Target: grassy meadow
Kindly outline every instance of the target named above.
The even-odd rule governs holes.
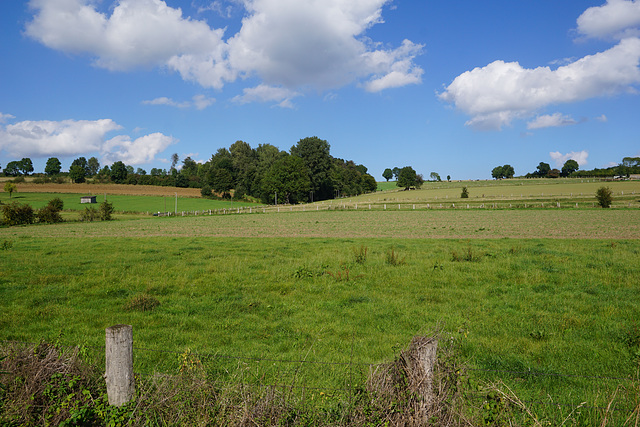
[[[640,209],[621,209],[331,210],[167,218],[142,216],[108,222],[59,224],[0,228],[0,339],[33,342],[45,339],[67,345],[82,344],[100,362],[105,328],[123,322],[134,326],[135,370],[144,374],[177,372],[186,349],[199,354],[209,373],[225,377],[239,367],[250,373],[243,381],[260,383],[295,382],[336,397],[344,387],[361,379],[370,366],[393,359],[413,336],[441,329],[447,342],[457,344],[460,359],[469,369],[470,383],[501,383],[529,405],[537,418],[557,425],[570,414],[581,425],[593,425],[593,408],[606,407],[615,393],[613,416],[623,421],[637,404],[637,380],[640,363],[640,263]],[[381,193],[359,197],[413,197],[421,192],[459,192],[453,188]],[[485,194],[507,193],[511,188],[486,188]],[[623,187],[614,191],[635,192],[637,187]]]

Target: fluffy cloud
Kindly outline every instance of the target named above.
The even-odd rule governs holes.
[[[577,31],[584,36],[594,38],[609,38],[620,39],[631,36],[636,37],[640,35],[639,26],[640,28],[640,1],[636,0],[609,0],[602,6],[588,8],[577,20],[578,27]]]
[[[574,119],[569,116],[563,115],[560,113],[555,113],[551,115],[545,115],[539,116],[535,119],[527,123],[527,129],[537,129],[551,127],[559,127],[564,126],[573,125],[577,123]]]
[[[558,169],[562,167],[567,160],[572,159],[576,161],[580,166],[584,166],[588,163],[587,160],[589,153],[585,150],[578,152],[572,152],[564,154],[557,152],[549,152],[550,156],[555,162],[555,164]]]
[[[120,160],[133,165],[151,162],[154,157],[176,141],[174,138],[157,133],[144,136],[133,141],[126,135],[117,136],[105,142],[105,137],[109,133],[123,128],[111,119],[102,119],[93,121],[82,120],[46,121],[25,121],[0,127],[0,150],[4,150],[11,156],[16,158],[27,157],[69,156],[86,155],[92,152],[99,151],[107,163]]]
[[[126,70],[142,66],[163,66],[180,73],[183,79],[196,82],[204,87],[222,88],[226,82],[234,81],[239,77],[255,76],[261,79],[263,84],[274,87],[280,86],[292,90],[307,87],[323,90],[342,86],[357,81],[363,83],[367,91],[376,91],[421,82],[422,69],[414,63],[414,58],[421,53],[422,46],[406,41],[397,49],[378,49],[363,36],[371,26],[382,23],[382,7],[391,0],[245,0],[241,3],[247,11],[240,30],[224,41],[224,29],[213,29],[205,22],[184,17],[181,10],[170,7],[162,0],[121,0],[114,4],[110,15],[98,11],[90,0],[31,0],[30,5],[35,12],[33,20],[26,25],[26,33],[47,46],[61,51],[88,54],[95,57],[95,65],[113,70]],[[212,7],[218,7],[219,3],[213,2]]]
[[[126,164],[135,165],[148,163],[154,160],[156,155],[162,152],[172,144],[178,142],[175,138],[158,133],[154,133],[132,140],[128,135],[117,136],[109,140],[104,143],[101,150],[102,156],[105,162],[110,163],[117,161],[122,161]]]
[[[200,94],[192,97],[192,101],[187,101],[177,102],[170,98],[166,97],[159,97],[152,100],[148,100],[142,101],[142,105],[164,105],[171,106],[179,108],[188,108],[193,107],[199,110],[202,110],[213,104],[215,102],[215,98],[209,98],[204,95]]]
[[[0,133],[0,148],[8,152],[13,157],[41,157],[57,155],[62,156],[69,156],[98,150],[102,145],[104,137],[107,133],[121,128],[118,124],[108,118],[94,121],[79,120],[47,121],[24,121],[6,126]]]
[[[567,65],[553,70],[548,67],[540,67],[533,69],[526,69],[516,62],[495,61],[484,67],[471,70],[459,75],[443,92],[438,95],[441,100],[454,104],[457,108],[472,117],[466,124],[479,129],[499,129],[503,126],[508,125],[515,119],[530,117],[538,110],[552,104],[575,102],[595,97],[634,91],[633,85],[640,82],[640,38],[628,38],[606,51],[587,56]]]
[[[288,108],[293,108],[292,99],[301,95],[301,94],[282,87],[275,87],[262,84],[253,88],[245,88],[243,91],[243,95],[234,97],[231,101],[241,104],[253,102],[275,102],[279,107]]]

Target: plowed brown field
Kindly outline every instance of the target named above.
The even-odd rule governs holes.
[[[18,192],[47,193],[66,193],[91,194],[137,195],[160,196],[174,196],[177,191],[179,197],[200,197],[200,189],[196,188],[184,188],[153,186],[139,185],[105,184],[56,184],[52,183],[46,184],[37,184],[25,182],[17,184]]]

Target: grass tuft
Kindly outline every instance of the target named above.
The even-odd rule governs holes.
[[[150,311],[154,309],[160,305],[160,301],[154,297],[147,294],[141,294],[134,297],[126,304],[125,303],[124,309],[128,311],[139,311],[143,312],[146,311]]]

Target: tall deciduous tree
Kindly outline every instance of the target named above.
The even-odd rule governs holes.
[[[118,183],[123,183],[126,181],[128,173],[126,165],[121,161],[117,161],[112,164],[110,171],[110,177],[113,182]]]
[[[4,172],[5,176],[13,176],[11,177],[19,176],[21,172],[20,166],[20,162],[18,161],[10,161],[5,167]]]
[[[382,176],[386,179],[387,183],[393,176],[393,173],[391,169],[390,168],[386,168],[383,172]]]
[[[33,172],[34,170],[33,164],[31,159],[29,158],[22,158],[19,164],[20,169],[24,175],[28,175],[28,174]]]
[[[561,175],[566,177],[567,176],[576,171],[579,169],[579,165],[576,160],[572,159],[568,159],[564,164],[561,171]]]
[[[288,155],[276,161],[265,175],[262,181],[263,202],[268,203],[274,203],[277,194],[278,203],[298,203],[307,200],[309,192],[312,188],[308,170],[303,159],[297,156]]]
[[[537,171],[533,173],[537,176],[542,177],[546,177],[547,175],[551,170],[551,168],[549,164],[544,162],[540,162],[538,166],[536,167]]]
[[[85,179],[88,174],[88,165],[87,161],[85,157],[80,157],[72,161],[69,171],[69,177],[73,182],[77,183],[81,183],[85,182]]]
[[[333,188],[330,177],[332,165],[332,158],[330,155],[330,146],[327,141],[314,136],[301,139],[296,145],[292,146],[290,151],[291,155],[301,158],[306,166],[311,184],[311,189],[316,195],[317,199],[325,199],[331,196],[333,192]]]
[[[57,175],[61,170],[61,163],[59,159],[55,157],[52,157],[47,160],[44,171],[46,175],[52,176]]]
[[[494,179],[501,179],[503,176],[503,167],[501,166],[497,166],[493,168],[491,174]]]
[[[88,159],[87,164],[87,170],[88,176],[95,176],[98,172],[100,169],[100,164],[97,158],[96,157],[92,157]]]
[[[406,191],[411,187],[416,186],[414,187],[419,187],[422,183],[420,182],[422,179],[421,175],[418,181],[418,175],[414,169],[410,166],[406,166],[401,169],[398,175],[397,186],[400,187],[404,187]]]

